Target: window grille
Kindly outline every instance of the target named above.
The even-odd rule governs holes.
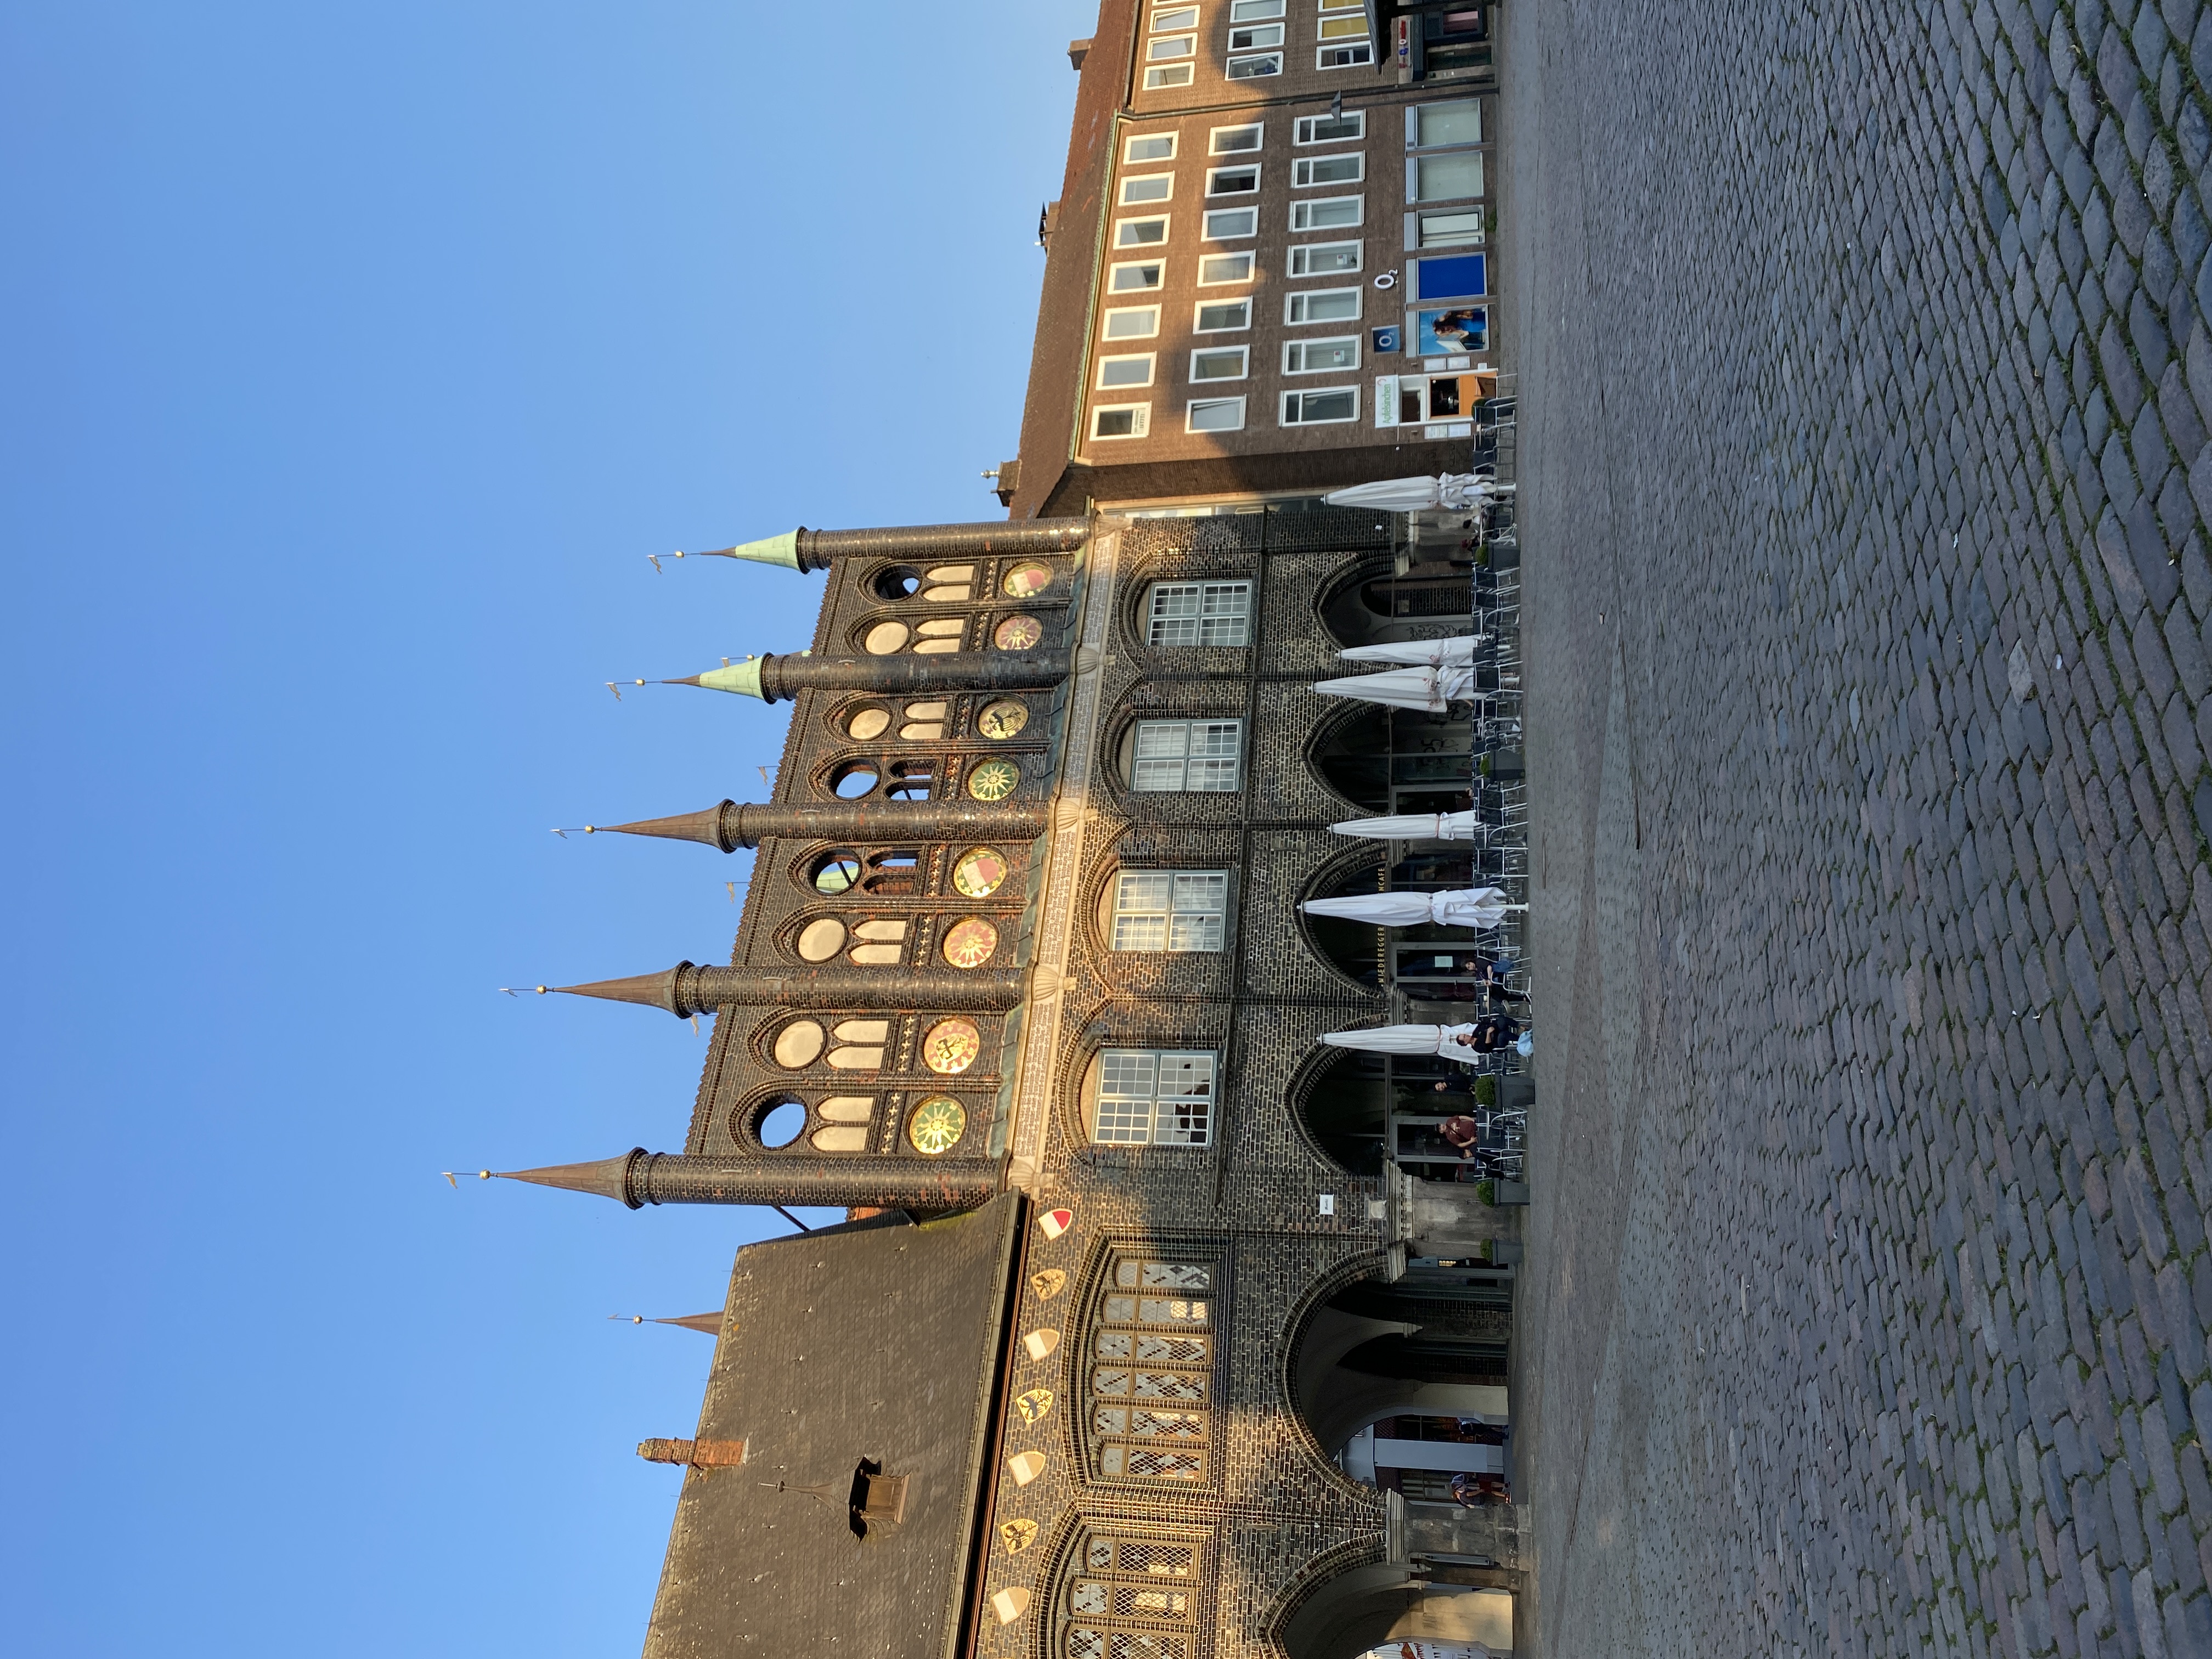
[[[1240,787],[1241,720],[1154,720],[1138,723],[1131,785],[1138,791],[1151,792],[1233,793]]]
[[[1103,1144],[1203,1146],[1209,1143],[1216,1056],[1209,1052],[1109,1049],[1101,1055],[1098,1091],[1094,1108],[1093,1139]]]
[[[1146,642],[1154,647],[1243,647],[1249,643],[1252,584],[1245,580],[1233,581],[1155,583],[1151,590]]]
[[[1226,872],[1125,872],[1117,878],[1112,947],[1119,951],[1218,951],[1224,947],[1227,880]]]

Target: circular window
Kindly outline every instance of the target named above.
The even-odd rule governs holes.
[[[852,714],[847,725],[847,732],[849,737],[858,741],[869,741],[881,735],[891,724],[891,715],[888,709],[878,707],[865,707]]]
[[[878,570],[872,579],[871,586],[878,598],[894,601],[910,598],[919,590],[921,580],[920,570],[909,566],[892,566]]]
[[[839,895],[847,892],[859,881],[861,872],[861,865],[854,854],[845,852],[834,853],[816,865],[811,877],[811,883],[817,890],[828,895]]]
[[[1026,650],[1036,647],[1042,638],[1044,626],[1036,617],[1024,615],[1007,617],[998,624],[993,636],[994,644],[1001,650],[1013,651]]]
[[[1008,874],[1009,866],[1005,855],[994,848],[977,848],[963,854],[953,869],[953,883],[957,891],[969,897],[983,898],[995,891]]]
[[[756,1111],[753,1121],[753,1135],[763,1146],[773,1149],[787,1146],[795,1140],[805,1126],[807,1113],[804,1103],[788,1095],[772,1100]]]
[[[853,763],[842,768],[833,775],[832,784],[835,793],[840,799],[853,799],[866,795],[875,788],[879,775],[872,763]]]
[[[894,654],[902,648],[910,635],[906,623],[888,620],[878,623],[869,629],[864,638],[864,650],[872,654]]]
[[[957,1144],[964,1133],[968,1115],[960,1103],[949,1096],[933,1096],[922,1101],[909,1117],[907,1137],[917,1151],[933,1156],[943,1154]]]
[[[1017,736],[1026,725],[1030,714],[1026,704],[1017,700],[1003,700],[988,704],[978,715],[977,729],[987,739],[1001,740]]]
[[[941,1075],[957,1075],[968,1070],[981,1054],[981,1034],[975,1024],[964,1018],[944,1020],[931,1029],[924,1038],[923,1056],[928,1069]]]
[[[1018,599],[1041,592],[1050,586],[1053,578],[1050,567],[1034,562],[1025,562],[1013,566],[1006,571],[1001,584],[1001,590],[1007,596]]]
[[[847,935],[846,926],[841,921],[829,917],[812,921],[802,930],[797,942],[797,952],[802,959],[810,963],[825,962],[836,955],[843,946]]]
[[[799,1020],[787,1026],[776,1035],[771,1052],[776,1063],[787,1068],[794,1069],[806,1066],[820,1055],[827,1038],[822,1026],[813,1020]]]
[[[994,955],[998,942],[998,931],[991,922],[981,917],[969,917],[957,923],[945,933],[941,950],[946,961],[961,969],[975,969],[985,963]]]
[[[1011,760],[997,759],[987,762],[975,768],[968,775],[967,790],[971,797],[980,801],[994,802],[1011,797],[1020,783],[1019,769]]]

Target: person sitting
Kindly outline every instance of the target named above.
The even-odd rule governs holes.
[[[1479,1121],[1471,1115],[1461,1115],[1446,1118],[1439,1128],[1443,1138],[1455,1149],[1460,1158],[1468,1159],[1475,1156],[1480,1129]]]
[[[1502,1475],[1492,1473],[1462,1472],[1453,1474],[1449,1486],[1452,1498],[1463,1507],[1472,1508],[1510,1504],[1510,1492]]]

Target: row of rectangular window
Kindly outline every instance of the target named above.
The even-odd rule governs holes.
[[[1364,181],[1364,152],[1348,151],[1325,155],[1294,159],[1292,165],[1292,185],[1297,190]],[[1116,204],[1123,207],[1148,205],[1171,200],[1176,175],[1172,173],[1127,174],[1121,179]],[[1212,167],[1206,173],[1204,195],[1215,198],[1257,192],[1261,170],[1257,163]]]
[[[1355,386],[1284,392],[1279,395],[1278,422],[1283,427],[1351,422],[1359,419],[1358,391]],[[1248,399],[1238,398],[1193,399],[1186,404],[1186,434],[1237,432],[1246,425]],[[1094,405],[1090,435],[1095,440],[1139,439],[1150,436],[1150,404]]]
[[[1358,336],[1323,337],[1284,343],[1281,371],[1286,374],[1354,371],[1359,368],[1361,342]],[[1249,346],[1200,348],[1191,351],[1188,379],[1194,384],[1240,380],[1249,377]],[[1102,357],[1096,389],[1107,391],[1150,388],[1155,379],[1156,353]]]
[[[1480,144],[1484,141],[1480,100],[1463,99],[1405,106],[1405,145],[1411,150]],[[1366,136],[1366,112],[1355,111],[1294,118],[1293,144],[1299,146],[1359,141]],[[1265,123],[1251,123],[1209,129],[1208,155],[1218,155],[1259,151],[1264,145]],[[1122,161],[1126,166],[1173,160],[1179,155],[1178,133],[1133,134],[1125,140]]]
[[[1357,273],[1363,267],[1363,244],[1356,240],[1294,246],[1288,250],[1285,274],[1292,278]],[[1251,282],[1255,270],[1255,253],[1245,251],[1201,257],[1199,267],[1198,286],[1218,286]],[[1109,294],[1153,291],[1164,287],[1164,260],[1117,262],[1109,266]]]
[[[1408,158],[1405,201],[1414,205],[1477,198],[1486,193],[1486,151],[1468,150]],[[1295,234],[1358,228],[1364,222],[1363,195],[1296,200],[1290,204],[1289,229]],[[1261,210],[1254,205],[1204,210],[1201,213],[1201,240],[1215,241],[1241,240],[1258,235]],[[1173,215],[1164,214],[1115,220],[1111,246],[1119,250],[1164,246],[1170,240]],[[1252,181],[1231,190],[1210,191],[1216,197],[1256,189],[1257,168],[1231,170]],[[1330,179],[1314,183],[1352,182]]]
[[[1358,320],[1362,314],[1363,290],[1356,286],[1297,291],[1284,295],[1284,322],[1292,325]],[[1103,338],[1110,341],[1152,338],[1158,335],[1162,307],[1156,306],[1109,307],[1103,317]],[[1242,331],[1251,326],[1252,301],[1249,296],[1231,300],[1198,301],[1194,311],[1194,332]]]

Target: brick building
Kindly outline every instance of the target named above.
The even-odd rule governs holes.
[[[785,535],[734,549],[737,583],[825,577],[811,650],[726,664],[696,684],[792,708],[774,799],[617,827],[756,857],[731,961],[565,989],[714,1022],[683,1146],[518,1175],[623,1201],[836,1204],[863,1212],[842,1227],[747,1247],[738,1256],[697,1438],[641,1449],[688,1468],[647,1652],[763,1650],[1181,1659],[1211,1654],[1351,1655],[1386,1637],[1509,1646],[1521,1522],[1510,1504],[1468,1510],[1448,1501],[1452,1473],[1504,1470],[1516,1211],[1435,1166],[1443,1061],[1387,1060],[1321,1045],[1322,1034],[1393,1019],[1448,1018],[1462,991],[1451,940],[1302,917],[1300,898],[1468,884],[1498,872],[1465,845],[1349,839],[1328,826],[1363,812],[1446,811],[1477,787],[1467,720],[1320,696],[1344,647],[1469,632],[1472,562],[1397,517],[1322,505],[1323,489],[1468,462],[1475,388],[1456,412],[1470,431],[1376,422],[1373,386],[1430,399],[1454,368],[1372,345],[1423,288],[1422,226],[1448,212],[1488,233],[1483,199],[1407,201],[1437,156],[1479,181],[1487,66],[1440,52],[1398,70],[1390,13],[1299,0],[1109,4],[1077,58],[1083,79],[1018,462],[1000,471],[1009,522]],[[1284,368],[1330,332],[1298,301],[1347,289],[1358,295],[1356,374]],[[1212,375],[1195,319],[1231,292],[1249,309],[1239,379]],[[1355,391],[1358,420],[1298,421],[1309,381]],[[1365,192],[1358,221],[1293,232],[1300,206]],[[1156,411],[1141,433],[1102,437],[1099,416],[1141,400]],[[1157,242],[1115,247],[1116,227],[1155,210],[1172,221]],[[1189,410],[1220,395],[1243,398],[1241,425],[1204,425]],[[1111,335],[1122,301],[1158,310],[1155,334]],[[1207,239],[1202,215],[1250,211],[1251,234]],[[1247,269],[1236,283],[1200,273],[1224,248]],[[1146,289],[1117,289],[1132,261],[1158,267]],[[1108,377],[1142,355],[1150,383]],[[1347,262],[1325,276],[1300,249]]]

